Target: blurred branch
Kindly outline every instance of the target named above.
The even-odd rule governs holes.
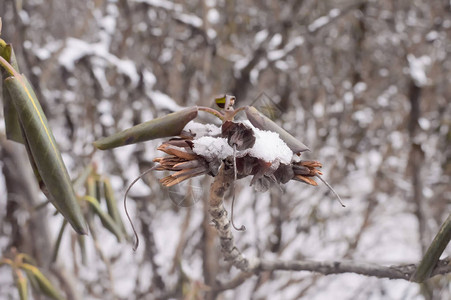
[[[310,271],[320,273],[326,275],[348,273],[354,273],[367,276],[372,276],[380,278],[399,279],[409,280],[417,268],[414,264],[394,266],[382,266],[375,264],[341,261],[318,262],[312,261],[271,261],[261,260],[257,269],[253,271],[274,271],[278,270],[293,271]],[[451,273],[450,258],[440,261],[431,273],[430,277]]]
[[[211,186],[210,193],[209,211],[214,223],[220,238],[221,250],[226,261],[230,261],[234,266],[242,271],[257,274],[262,271],[274,271],[278,270],[293,271],[308,271],[320,273],[326,275],[334,274],[351,273],[382,278],[410,280],[417,269],[417,265],[413,264],[393,266],[388,267],[370,263],[343,261],[325,261],[321,262],[311,261],[286,261],[278,260],[272,261],[255,258],[257,259],[248,260],[235,245],[229,219],[227,217],[227,212],[223,205],[223,198],[226,191],[230,186],[233,179],[233,169],[223,165]],[[450,231],[450,217],[441,230],[437,239],[442,242],[433,242],[432,248],[426,262],[420,264],[421,267],[424,264],[435,266],[429,273],[421,276],[422,281],[434,276],[444,274],[451,273],[451,258],[441,260],[436,264],[430,264],[431,259],[438,258],[443,251],[439,251],[442,247],[447,245],[443,241],[449,240]],[[246,275],[242,275],[228,284],[222,286],[220,289],[228,289],[228,286],[239,285]]]

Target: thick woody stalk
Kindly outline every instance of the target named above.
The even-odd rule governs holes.
[[[247,271],[252,269],[248,260],[243,255],[235,245],[233,235],[231,229],[231,225],[230,221],[227,217],[227,212],[224,207],[223,202],[224,194],[231,185],[233,181],[234,177],[232,168],[228,169],[223,165],[211,186],[210,191],[209,208],[209,212],[213,219],[212,220],[217,230],[220,239],[221,251],[223,254],[226,261],[230,261],[234,266],[243,271]]]

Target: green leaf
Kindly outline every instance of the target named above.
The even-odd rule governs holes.
[[[85,182],[89,176],[90,176],[94,169],[92,164],[90,164],[86,166],[73,183],[73,186],[74,190],[78,190],[81,186],[82,187]]]
[[[99,217],[101,221],[105,228],[115,235],[119,243],[122,239],[122,235],[121,231],[118,226],[110,216],[102,210],[99,203],[97,199],[91,196],[86,196],[82,198],[87,201],[93,208],[95,212]]]
[[[197,107],[192,107],[176,112],[167,115],[138,125],[94,142],[94,146],[101,150],[105,150],[127,145],[150,140],[160,138],[175,136],[179,135],[187,123],[192,120],[197,116]]]
[[[86,244],[86,236],[82,235],[77,235],[78,244],[80,248],[81,258],[82,264],[86,266],[87,264]]]
[[[17,289],[18,289],[20,300],[27,300],[28,298],[28,289],[27,280],[20,270],[16,269],[15,276],[15,281]]]
[[[7,139],[22,143],[24,142],[21,132],[20,127],[18,115],[13,104],[11,97],[7,89],[3,88],[2,92],[4,116],[5,120],[5,128]],[[0,55],[19,73],[19,70],[18,66],[12,46],[3,42],[4,41],[0,40]],[[2,81],[11,76],[6,70],[1,68]]]
[[[432,272],[436,266],[442,254],[449,243],[451,239],[451,213],[442,225],[434,239],[427,250],[411,280],[417,282],[423,282],[429,278]]]
[[[66,168],[63,161],[52,132],[48,126],[47,120],[37,99],[29,83],[23,75],[20,75],[7,78],[4,82],[13,100],[14,106],[19,116],[31,154],[30,161],[34,162],[47,190],[49,199],[57,209],[69,222],[77,233],[82,234],[86,234],[85,223],[81,210],[76,197]]]
[[[111,217],[115,222],[121,229],[124,234],[125,235],[126,235],[126,231],[118,210],[117,203],[111,184],[108,178],[103,179],[104,195],[107,206],[108,212]]]
[[[35,279],[38,284],[40,291],[51,298],[57,300],[62,300],[64,299],[61,295],[60,293],[44,275],[38,268],[32,265],[23,263],[25,264],[20,264],[20,268],[26,271],[29,278],[31,277]]]
[[[286,131],[267,117],[259,112],[255,107],[250,106],[245,109],[247,117],[254,127],[255,126],[257,128],[278,133],[280,137],[294,153],[299,153],[305,151],[310,151],[309,148]]]
[[[55,244],[52,256],[52,262],[55,262],[58,256],[59,251],[62,238],[65,228],[67,225],[67,221],[68,220],[64,219],[58,234]]]

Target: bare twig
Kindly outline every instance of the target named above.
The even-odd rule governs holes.
[[[290,271],[310,271],[320,273],[326,275],[348,273],[354,273],[367,276],[372,276],[380,278],[399,279],[409,280],[416,269],[416,265],[412,264],[408,265],[390,266],[388,267],[375,264],[341,261],[320,262],[312,261],[271,261],[261,260],[258,266],[258,270],[267,271],[283,270]],[[431,274],[431,277],[437,275],[449,273],[451,272],[450,259],[440,261],[438,265]]]

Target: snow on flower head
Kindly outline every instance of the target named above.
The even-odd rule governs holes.
[[[284,164],[290,164],[293,156],[293,153],[283,140],[281,140],[278,133],[262,130],[251,126],[256,138],[253,147],[240,151],[235,152],[237,157],[243,157],[248,155],[271,163],[277,161]],[[201,137],[193,140],[194,147],[193,150],[195,154],[205,157],[208,161],[215,157],[221,160],[233,155],[233,149],[228,143],[226,139],[221,137],[204,136],[209,133],[220,134],[220,129],[215,130],[211,127],[215,125],[209,124],[204,125],[198,123],[194,126],[189,124],[184,128],[194,132],[193,129],[200,133],[195,135]]]
[[[233,154],[233,150],[231,146],[227,143],[227,139],[220,137],[203,136],[197,139],[193,140],[193,146],[194,144],[193,150],[195,154],[202,156],[208,160],[206,161],[211,161],[214,159],[218,159],[222,160],[225,159]]]
[[[305,161],[292,158],[296,156],[291,149],[280,137],[276,132],[258,129],[247,122],[243,123],[226,121],[219,128],[211,124],[204,125],[193,122],[188,123],[179,138],[174,138],[162,144],[158,149],[169,155],[165,157],[157,158],[153,161],[159,163],[157,170],[166,170],[176,172],[160,180],[164,186],[171,186],[198,175],[207,174],[214,176],[218,174],[219,168],[224,161],[230,167],[235,147],[237,178],[252,176],[251,184],[261,191],[267,190],[272,183],[285,183],[292,179],[313,185],[317,185],[313,177],[322,174],[317,168],[321,168],[321,163],[314,161]]]
[[[293,156],[293,152],[291,150],[284,141],[280,139],[279,134],[274,132],[269,131],[261,130],[257,128],[253,128],[256,138],[255,144],[252,148],[247,151],[250,156],[258,158],[268,162],[273,162],[277,160],[281,163],[286,164],[290,164]]]

